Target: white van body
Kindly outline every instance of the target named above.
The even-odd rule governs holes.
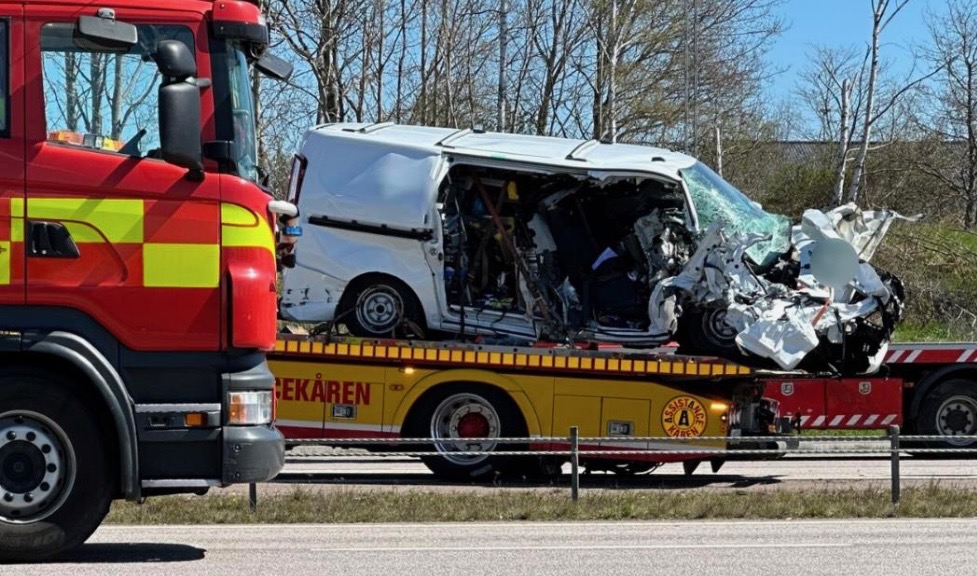
[[[450,305],[446,300],[442,217],[437,206],[439,187],[452,164],[512,168],[523,171],[569,174],[592,178],[633,177],[662,179],[681,186],[680,170],[696,164],[695,158],[660,148],[558,138],[399,125],[346,123],[321,126],[307,132],[299,155],[308,167],[297,194],[303,236],[295,248],[296,267],[285,271],[281,310],[284,318],[298,321],[317,322],[333,320],[347,286],[359,277],[379,274],[396,278],[411,288],[422,309],[427,329],[456,333],[464,327],[464,333],[514,337],[533,341],[540,336],[534,316],[466,308],[463,322],[461,307]],[[628,329],[606,333],[607,339],[648,342],[667,341],[667,334]],[[686,227],[699,231],[694,204],[687,200]]]
[[[656,345],[675,338],[684,351],[740,358],[742,352],[774,359],[782,368],[793,369],[816,347],[825,350],[816,362],[842,362],[858,371],[874,369],[901,314],[903,290],[897,278],[877,272],[864,261],[870,257],[852,231],[867,230],[876,244],[896,214],[841,207],[827,213],[811,209],[793,231],[787,218],[768,213],[695,158],[661,148],[547,137],[397,125],[348,123],[319,126],[308,132],[293,166],[289,200],[299,208],[295,229],[301,231],[285,268],[280,313],[287,320],[344,324],[352,335],[368,337],[455,337],[482,335],[502,341],[605,341],[634,346]],[[824,285],[812,277],[811,258],[819,245],[834,242],[836,251],[824,261],[843,277]]]

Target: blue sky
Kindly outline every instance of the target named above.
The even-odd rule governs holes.
[[[830,46],[856,46],[862,51],[870,40],[872,21],[871,0],[786,0],[781,10],[787,29],[773,44],[768,60],[774,68],[786,70],[770,81],[768,92],[776,102],[790,98],[806,65],[811,46],[815,44]],[[939,12],[944,9],[945,0],[910,0],[909,4],[896,16],[883,35],[882,58],[890,63],[893,73],[905,75],[911,71],[912,59],[909,50],[913,43],[926,42],[927,33],[923,18],[927,9]],[[894,6],[898,0],[890,0]]]

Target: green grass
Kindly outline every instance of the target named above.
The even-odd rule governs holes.
[[[977,337],[977,234],[938,223],[917,223],[897,222],[883,242],[872,263],[896,274],[903,280],[907,293],[905,315],[894,336],[896,341],[936,341],[969,340]]]
[[[946,323],[932,322],[904,322],[897,327],[893,336],[893,341],[900,342],[944,342],[956,339],[956,330]]]
[[[298,489],[291,493],[260,498],[257,513],[250,513],[246,496],[164,497],[153,499],[142,505],[121,502],[114,505],[107,521],[116,524],[187,524],[431,522],[508,521],[756,519],[819,518],[954,517],[977,517],[977,491],[947,488],[934,484],[923,487],[904,487],[900,505],[892,507],[888,490],[878,488],[751,491],[704,490],[696,491],[583,491],[576,506],[571,500],[567,489],[472,492],[393,491],[385,490],[343,490],[328,492],[315,492]]]

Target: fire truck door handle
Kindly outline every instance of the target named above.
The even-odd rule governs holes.
[[[28,256],[33,257],[60,258],[80,258],[80,252],[69,231],[62,223],[43,221],[29,221]]]

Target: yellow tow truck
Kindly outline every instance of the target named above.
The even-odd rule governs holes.
[[[281,335],[268,361],[276,378],[277,426],[288,439],[361,439],[372,450],[390,450],[400,438],[433,438],[433,446],[411,445],[403,450],[431,450],[424,463],[442,478],[476,480],[508,473],[531,475],[559,469],[561,458],[493,456],[493,452],[566,449],[566,444],[553,437],[566,437],[571,426],[579,427],[582,449],[627,450],[632,453],[584,459],[585,466],[630,473],[650,470],[664,462],[684,461],[687,471],[708,460],[716,470],[727,457],[719,452],[734,444],[716,437],[759,436],[751,446],[736,441],[735,447],[767,446],[790,428],[787,420],[778,417],[776,402],[762,397],[763,385],[759,371],[716,358],[678,355],[670,348],[643,350],[604,347],[512,346],[406,340],[374,340]],[[628,438],[662,437],[669,440],[629,442]],[[527,439],[519,444],[501,439]],[[379,439],[391,439],[388,444],[374,442]],[[715,457],[701,451],[717,451]]]

